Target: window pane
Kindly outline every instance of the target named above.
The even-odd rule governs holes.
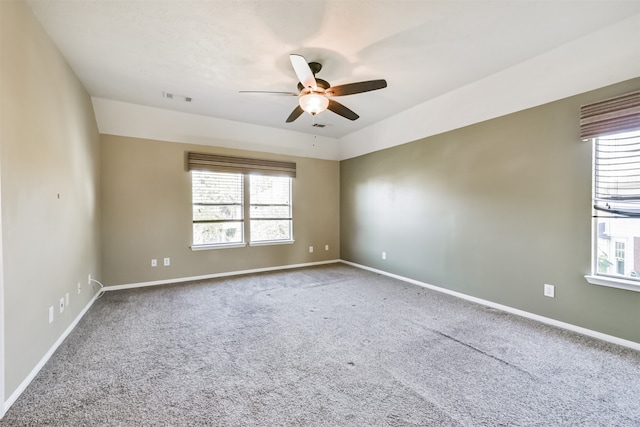
[[[217,205],[213,206],[197,205],[194,204],[193,209],[193,221],[202,220],[215,220],[242,219],[242,205]]]
[[[608,201],[640,200],[640,132],[633,132],[613,135],[606,137],[597,138],[595,142],[594,181],[594,190],[596,199]]]
[[[270,218],[288,218],[290,214],[290,206],[251,206],[251,218],[259,219]]]
[[[243,227],[242,222],[226,222],[224,223],[193,223],[193,244],[196,245],[220,244],[231,243],[243,243]]]
[[[595,139],[593,182],[594,188],[593,203],[596,220],[595,253],[596,274],[612,276],[627,279],[640,280],[640,207],[640,132],[624,132]]]
[[[242,204],[243,200],[243,193],[242,189],[243,183],[243,178],[242,174],[219,173],[203,171],[192,171],[192,198],[194,204],[201,203],[228,204]]]
[[[282,240],[291,240],[291,220],[252,220],[250,224],[251,226],[251,239],[253,242]]]
[[[242,174],[221,173],[204,171],[192,171],[192,195],[193,245],[236,243],[242,243],[244,239],[243,233],[244,229],[243,222],[243,186],[244,178]],[[214,221],[212,222],[196,223],[195,221]]]
[[[291,178],[287,177],[279,177],[255,175],[251,175],[250,178],[251,204],[290,204],[291,196],[290,197],[291,182]]]
[[[636,279],[640,276],[640,220],[633,218],[598,218],[597,234],[597,273],[601,274],[619,276]]]
[[[291,189],[292,179],[287,177],[261,176],[253,175],[250,178],[250,217],[251,241],[267,241],[292,240],[292,227],[291,218],[292,214],[291,201]]]

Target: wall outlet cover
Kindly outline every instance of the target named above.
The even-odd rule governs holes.
[[[555,286],[553,285],[548,284],[544,284],[544,296],[554,298],[555,296]]]

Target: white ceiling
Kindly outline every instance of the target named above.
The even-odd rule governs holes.
[[[640,1],[518,0],[433,1],[333,0],[273,0],[269,1],[221,0],[118,1],[114,0],[27,0],[33,11],[92,97],[305,133],[322,137],[341,138],[376,124],[387,118],[496,74],[632,16],[640,13]],[[318,76],[334,85],[383,78],[389,83],[385,89],[335,99],[361,115],[354,123],[328,111],[318,115],[315,121],[329,125],[322,129],[311,126],[314,118],[305,114],[292,124],[284,122],[297,103],[294,97],[239,94],[239,90],[296,91],[297,80],[288,59],[289,53],[297,53],[324,66]],[[175,94],[173,101],[163,97],[163,92]],[[192,97],[192,103],[183,102],[179,96]]]

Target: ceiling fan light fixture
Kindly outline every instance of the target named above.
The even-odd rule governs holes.
[[[306,112],[310,113],[311,115],[315,115],[326,110],[329,104],[329,99],[322,94],[314,93],[312,92],[299,97],[299,104],[302,109]]]

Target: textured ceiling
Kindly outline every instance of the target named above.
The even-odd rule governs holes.
[[[92,96],[213,117],[333,137],[341,137],[412,107],[510,67],[640,12],[640,1],[519,1],[515,0],[437,1],[302,1],[264,1],[218,0],[200,1],[28,0],[35,14]],[[318,115],[315,120],[328,126],[322,129],[312,127],[313,118],[305,114],[292,124],[284,122],[297,103],[296,97],[238,94],[240,90],[296,91],[297,80],[288,59],[289,53],[297,53],[324,66],[318,76],[334,85],[383,78],[389,83],[386,89],[336,99],[360,115],[354,123],[328,111]],[[164,92],[175,94],[173,100],[163,97]],[[180,96],[192,97],[192,103],[185,102]]]

